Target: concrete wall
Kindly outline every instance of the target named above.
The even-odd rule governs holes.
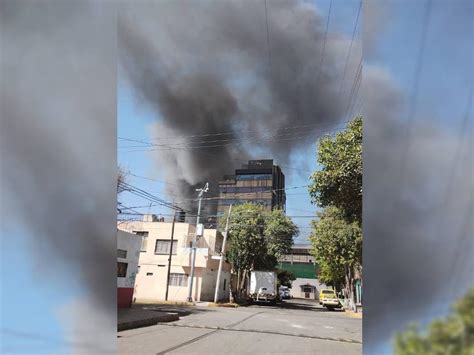
[[[140,270],[136,278],[134,298],[136,303],[145,302],[151,302],[165,300],[167,276],[167,267],[158,267],[155,265],[150,265],[144,264],[140,266]],[[173,301],[186,301],[189,290],[190,277],[188,277],[188,283],[183,286],[169,286],[168,295],[168,300]],[[200,301],[201,287],[202,282],[201,277],[202,269],[196,269],[195,272],[193,284],[193,300]],[[171,273],[191,274],[189,268],[185,268],[178,266],[171,266]]]
[[[125,258],[117,257],[117,262],[127,263],[127,271],[125,277],[117,277],[117,301],[119,307],[129,307],[131,303],[133,294],[133,290],[138,269],[139,258],[141,242],[141,237],[134,234],[118,230],[117,233],[117,249],[124,250],[127,252]]]

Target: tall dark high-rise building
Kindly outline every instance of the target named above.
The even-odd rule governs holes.
[[[218,203],[218,215],[224,214],[228,209],[231,204],[235,205],[241,203],[249,202],[262,205],[266,210],[281,209],[285,210],[286,199],[285,188],[285,177],[279,166],[273,164],[273,159],[266,160],[251,160],[240,169],[236,169],[234,175],[228,175],[224,176],[222,181],[219,182],[219,187],[220,193]]]

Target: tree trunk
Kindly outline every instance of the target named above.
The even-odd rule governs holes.
[[[240,300],[240,283],[241,271],[239,268],[237,274],[236,291],[237,296]]]
[[[240,286],[240,290],[242,290],[244,287],[246,279],[247,270],[244,270],[242,274],[242,277]]]
[[[347,308],[353,311],[357,310],[356,309],[356,306],[354,290],[354,280],[353,276],[352,267],[346,267],[345,279],[346,283],[345,288],[345,293]]]

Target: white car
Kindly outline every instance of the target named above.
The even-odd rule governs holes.
[[[290,299],[291,297],[289,288],[285,286],[281,286],[279,290],[279,294],[281,299]]]

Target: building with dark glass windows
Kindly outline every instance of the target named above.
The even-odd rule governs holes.
[[[218,215],[224,214],[228,209],[231,204],[235,205],[247,202],[263,205],[266,210],[281,209],[285,210],[286,199],[285,188],[285,177],[279,166],[273,164],[273,160],[268,160],[250,160],[247,164],[236,170],[234,175],[228,175],[224,176],[222,181],[219,182],[219,187],[220,193],[218,203]]]

